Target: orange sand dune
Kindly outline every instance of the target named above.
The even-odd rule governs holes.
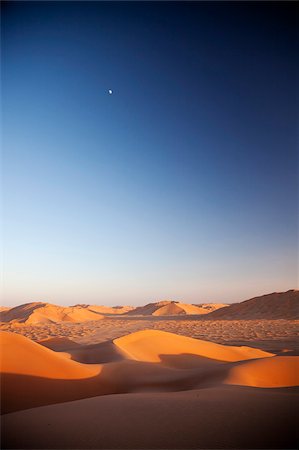
[[[275,357],[245,362],[230,369],[229,374],[225,381],[228,384],[247,386],[271,388],[276,387],[282,387],[299,386],[299,357],[295,356],[277,356]]]
[[[135,308],[131,306],[127,306],[111,307],[99,305],[89,305],[88,308],[91,311],[93,311],[101,314],[116,315],[120,314],[118,315],[124,314],[135,309]]]
[[[294,385],[294,377],[287,372],[293,370],[295,357],[281,357],[275,361],[273,367],[267,362],[276,358],[269,358],[272,354],[246,347],[231,347],[198,340],[160,331],[145,330],[108,342],[91,346],[80,346],[69,350],[71,358],[83,361],[82,363],[66,358],[64,353],[55,352],[20,335],[8,332],[1,332],[1,348],[2,396],[3,412],[7,412],[101,395],[151,391],[158,392],[188,390],[198,387],[205,388],[222,383],[252,385],[250,380],[255,379],[255,386],[264,386],[264,380],[268,378],[268,386]],[[271,373],[278,368],[284,368],[283,380],[271,377]],[[265,358],[257,361],[250,361],[248,365],[249,381],[246,377],[247,367],[244,363],[240,366],[240,362],[250,358]],[[53,340],[55,345],[59,344],[59,340]],[[103,364],[92,364],[99,361]],[[256,366],[260,360],[260,365]]]
[[[179,306],[179,304],[172,302],[171,302],[166,305],[160,307],[155,310],[152,314],[154,316],[172,315],[185,314],[186,314],[184,310]]]
[[[76,304],[78,305],[74,305],[74,307],[80,307],[88,309],[88,310],[102,314],[111,315],[119,315],[124,314],[130,311],[135,309],[135,307],[126,305],[122,306],[113,306],[113,307],[101,305]]]
[[[66,358],[63,354],[56,353],[18,334],[5,332],[0,332],[1,354],[1,412],[7,412],[54,403],[79,399],[101,394],[101,387],[97,378],[101,370],[101,366],[91,365],[84,365]]]
[[[28,325],[42,323],[53,323],[66,321],[69,322],[81,322],[104,319],[104,316],[79,306],[73,307],[63,307],[46,303],[37,302],[35,303],[30,303],[22,305],[1,313],[1,321],[5,322],[22,323]]]
[[[132,310],[127,313],[129,315],[154,315],[152,316],[182,315],[187,314],[194,315],[199,314],[197,315],[207,314],[219,308],[221,308],[228,305],[220,304],[205,304],[197,305],[187,304],[180,302],[168,301],[166,300],[153,303],[150,303],[144,306],[138,307]]]
[[[55,379],[79,379],[91,377],[101,372],[97,366],[80,364],[80,363],[66,359],[59,352],[55,352],[28,339],[16,333],[4,332],[0,332],[1,358],[1,373],[6,373],[24,375],[30,375]]]
[[[221,361],[238,361],[256,358],[261,358],[273,356],[274,355],[258,349],[247,347],[239,347],[227,346],[205,341],[156,330],[142,330],[114,340],[114,344],[131,358],[140,361],[157,362],[161,362],[161,355],[167,355],[190,354]]]
[[[230,305],[226,308],[211,312],[206,318],[210,320],[248,320],[265,319],[269,320],[280,319],[287,319],[292,320],[299,319],[299,290],[288,290],[290,291],[279,293],[274,293],[253,298],[240,303]]]
[[[216,310],[226,307],[230,306],[229,305],[225,303],[203,303],[201,304],[196,304],[192,305],[195,306],[201,309],[202,310],[202,314],[207,314]]]
[[[190,389],[199,383],[199,373],[192,370],[176,370],[160,365],[123,359],[119,361],[103,365],[83,364],[67,359],[64,355],[53,351],[17,334],[2,331],[0,340],[2,353],[1,364],[1,390],[2,412],[7,412],[30,408],[53,403],[57,403],[100,395],[105,395],[113,393],[131,392],[152,390],[156,391]]]
[[[126,355],[114,345],[112,341],[100,342],[102,343],[83,345],[73,341],[70,338],[49,338],[38,342],[39,344],[51,349],[78,362],[86,364],[99,364],[118,361],[126,359]]]

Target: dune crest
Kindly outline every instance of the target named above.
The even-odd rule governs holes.
[[[79,306],[69,307],[63,307],[47,303],[35,302],[18,306],[7,311],[2,312],[0,317],[2,322],[8,322],[16,324],[23,324],[27,325],[43,323],[72,322],[81,322],[104,319],[104,316],[88,309]]]
[[[88,310],[102,314],[113,315],[121,315],[126,313],[135,309],[134,307],[130,306],[119,306],[111,307],[100,305],[89,305],[87,306]]]
[[[100,371],[99,367],[91,365],[84,365],[74,361],[67,359],[62,355],[34,342],[27,338],[19,334],[2,331],[0,334],[1,354],[1,373],[6,373],[22,375],[29,375],[57,379],[79,379],[91,377],[99,373]]]
[[[245,362],[230,369],[229,374],[225,381],[226,384],[249,386],[263,388],[273,388],[282,387],[299,386],[299,357],[295,356],[276,356],[276,357],[250,361]]]
[[[130,358],[141,361],[154,362],[161,362],[161,355],[169,355],[190,354],[221,361],[238,361],[256,358],[270,357],[274,354],[248,347],[241,347],[227,346],[206,341],[191,338],[162,331],[154,330],[143,330],[118,338],[113,341],[118,348],[127,354]]]
[[[294,320],[299,319],[299,290],[290,290],[286,292],[273,293],[257,297],[238,303],[232,304],[226,308],[211,312],[206,318],[210,320],[255,320],[260,319],[273,320],[277,319]]]
[[[132,315],[151,315],[155,316],[188,315],[205,315],[217,309],[227,306],[226,304],[202,304],[198,305],[188,304],[183,303],[169,300],[157,301],[159,302],[150,303],[144,306],[137,307],[125,314]]]

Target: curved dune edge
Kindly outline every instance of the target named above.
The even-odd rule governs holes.
[[[125,358],[102,364],[85,364],[67,358],[67,354],[53,351],[18,334],[7,332],[0,332],[1,354],[2,400],[4,413],[46,405],[105,395],[138,392],[169,392],[190,390],[225,384],[235,384],[258,387],[277,387],[294,386],[298,384],[298,357],[288,356],[269,358],[270,354],[245,347],[230,347],[197,340],[169,333],[151,330],[145,330],[115,340],[105,347],[97,346],[87,351],[120,351]],[[248,361],[249,355],[259,359]]]
[[[239,347],[227,346],[206,341],[191,338],[167,332],[155,330],[142,330],[113,340],[114,344],[131,359],[149,362],[161,362],[164,355],[181,355],[190,354],[225,362],[232,362],[258,358],[273,357],[273,354],[258,349],[247,347]]]
[[[83,379],[95,376],[100,373],[100,366],[83,364],[66,358],[64,353],[55,352],[41,345],[36,343],[21,335],[14,333],[1,331],[0,335],[1,353],[1,372],[5,373],[41,377],[45,377],[49,379]]]
[[[52,304],[39,302],[34,302],[32,303],[24,304],[1,312],[1,321],[10,323],[16,325],[25,325],[48,324],[60,322],[69,322],[78,323],[103,319],[104,316],[95,311],[87,309],[78,305],[79,306],[72,306],[64,307]]]
[[[265,388],[269,388],[286,387],[299,386],[299,357],[295,356],[277,356],[275,357],[245,362],[230,369],[228,377],[225,380],[225,384],[238,385]]]
[[[76,349],[81,347],[82,346],[70,338],[62,337],[50,337],[37,341],[37,343],[52,350],[57,351],[63,351],[67,349]]]

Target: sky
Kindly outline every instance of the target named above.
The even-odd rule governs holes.
[[[296,78],[298,45],[296,41],[295,2],[254,3],[146,2],[3,2],[2,21],[2,80],[4,293],[2,304],[11,305],[34,301],[46,301],[63,305],[85,303],[138,305],[163,299],[181,300],[188,303],[241,301],[254,296],[298,287],[298,157],[296,145]]]

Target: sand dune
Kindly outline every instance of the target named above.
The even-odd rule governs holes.
[[[168,301],[144,306],[146,312],[137,316],[133,310],[123,314],[104,312],[100,306],[93,311],[86,304],[66,308],[42,303],[31,303],[1,312],[3,327],[14,332],[0,332],[1,356],[1,398],[3,418],[3,448],[107,448],[182,448],[295,448],[295,397],[299,371],[299,359],[290,350],[295,350],[295,333],[296,321],[280,320],[206,320],[191,315],[197,306]],[[246,304],[244,315],[242,304],[234,305],[241,318],[256,312],[265,314],[269,307],[267,295]],[[276,294],[272,306],[279,302],[280,308],[276,311],[281,315],[289,301],[296,306],[296,295],[285,293],[289,295]],[[238,344],[250,341],[264,350]],[[228,306],[217,312],[222,315],[232,307]],[[17,333],[27,334],[40,343],[33,341]],[[94,315],[105,320],[90,319],[90,314]],[[283,356],[274,356],[277,347]],[[229,342],[234,345],[219,344]]]
[[[3,416],[3,448],[50,449],[199,449],[296,449],[296,433],[299,401],[295,393],[288,390],[258,389],[235,386],[217,386],[212,388],[180,392],[139,393],[103,396],[36,408]]]
[[[207,314],[216,310],[226,307],[230,306],[229,305],[225,303],[203,303],[201,304],[196,304],[192,305],[194,306],[201,309],[202,310],[202,314]]]
[[[207,319],[214,320],[244,320],[265,319],[269,320],[280,319],[285,319],[294,320],[299,319],[299,290],[288,290],[290,291],[279,293],[274,293],[253,298],[240,303],[230,305],[226,308],[211,312],[207,317]]]
[[[147,305],[138,307],[132,310],[127,313],[129,315],[146,315],[161,316],[184,315],[196,315],[207,314],[219,308],[221,308],[228,305],[220,304],[205,304],[197,305],[187,304],[180,302],[170,301],[166,300],[148,304]]]
[[[299,386],[299,357],[295,356],[276,356],[276,357],[250,361],[236,366],[229,370],[229,374],[225,382],[229,384],[233,384],[245,386],[251,386],[260,388],[265,387],[265,388]]]
[[[49,323],[64,322],[62,321],[71,322],[81,322],[104,319],[104,316],[88,309],[79,306],[73,307],[63,307],[46,303],[37,302],[35,303],[30,303],[18,306],[7,311],[2,312],[0,317],[1,321],[6,322],[28,324]]]
[[[113,394],[145,392],[172,392],[199,388],[203,389],[224,384],[237,384],[245,386],[267,387],[293,386],[298,383],[294,372],[298,365],[298,358],[290,356],[276,357],[269,353],[247,347],[232,347],[194,339],[160,331],[144,330],[105,343],[86,346],[79,345],[67,339],[49,339],[41,345],[15,333],[1,332],[1,369],[2,411],[6,413],[41,406],[97,396]],[[45,344],[57,350],[51,351]]]
[[[85,308],[91,311],[99,313],[105,315],[121,315],[135,309],[135,307],[126,305],[122,306],[115,306],[111,307],[102,305],[96,305],[80,304],[76,304],[78,305],[74,305],[74,307],[80,307]]]
[[[273,356],[272,354],[256,349],[248,347],[240,347],[226,346],[210,342],[177,335],[166,332],[154,330],[144,330],[113,340],[114,344],[131,358],[140,361],[157,362],[161,362],[163,355],[171,355],[190,354],[221,361],[238,361],[256,358],[261,358]]]
[[[118,361],[105,364],[82,364],[65,357],[64,353],[55,352],[14,333],[1,332],[1,394],[2,412],[5,413],[55,403],[59,403],[99,395],[115,394],[127,392],[150,391],[160,391],[190,389],[199,383],[199,373],[192,370],[175,370],[171,368],[145,362],[128,360],[122,358]]]
[[[1,372],[6,373],[24,375],[30,375],[55,379],[78,379],[91,377],[99,373],[99,368],[91,365],[83,365],[74,361],[69,360],[63,357],[59,352],[55,352],[28,339],[16,333],[4,332],[0,332],[1,356]]]
[[[1,409],[2,413],[49,404],[83,398],[101,394],[101,387],[97,378],[101,370],[101,366],[91,365],[84,365],[67,358],[62,354],[58,353],[31,341],[25,337],[12,333],[1,332],[0,336],[1,352]]]

